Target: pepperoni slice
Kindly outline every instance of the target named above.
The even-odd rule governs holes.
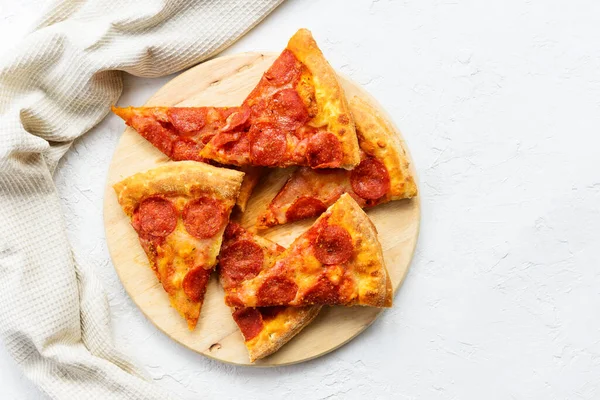
[[[244,126],[248,120],[250,116],[250,109],[246,107],[241,107],[227,117],[226,124],[221,129],[222,132],[227,132],[236,130]]]
[[[240,109],[237,107],[219,107],[212,110],[216,111],[215,114],[216,115],[212,118],[219,121],[224,120],[225,120],[232,114],[238,111]]]
[[[269,166],[274,166],[280,163],[285,154],[287,143],[286,135],[284,131],[276,129],[269,125],[254,126],[249,130],[250,150],[250,159],[254,165]]]
[[[264,76],[271,85],[278,86],[282,86],[290,82],[297,80],[300,76],[300,64],[294,54],[290,50],[286,49],[280,55],[265,74]]]
[[[326,207],[324,203],[318,199],[312,197],[306,196],[302,196],[297,199],[288,209],[286,212],[286,219],[290,222],[312,217],[319,215],[325,211]]]
[[[186,134],[200,131],[205,126],[208,109],[204,107],[198,107],[194,108],[186,107],[173,107],[167,109],[167,115],[174,128],[180,133]]]
[[[285,305],[295,298],[298,288],[294,282],[285,277],[274,276],[266,279],[256,293],[258,302],[259,304],[270,305]]]
[[[321,276],[317,282],[312,288],[308,289],[304,296],[304,301],[309,304],[338,304],[339,302],[338,289],[337,285],[333,284],[326,276]]]
[[[168,156],[171,156],[172,150],[173,142],[177,140],[178,136],[173,130],[172,127],[162,125],[153,117],[134,115],[130,124],[129,125],[135,128],[140,134],[142,136],[162,152]],[[171,125],[167,123],[166,125]]]
[[[187,160],[200,161],[205,160],[199,156],[200,152],[203,146],[190,140],[179,140],[174,143],[172,150],[170,158],[175,161]]]
[[[234,156],[231,160],[242,160],[238,162],[244,163],[248,163],[249,156],[250,152],[250,143],[248,137],[248,135],[243,132],[244,134],[240,136],[239,140],[231,143],[227,146],[225,151],[229,153],[229,155]]]
[[[314,249],[315,257],[322,263],[327,265],[340,264],[346,262],[352,257],[354,248],[351,237],[347,230],[337,225],[326,225],[321,231],[317,237],[314,244]]]
[[[240,240],[227,247],[220,255],[219,263],[222,273],[231,280],[230,284],[234,285],[246,279],[250,279],[257,275],[262,269],[264,258],[263,250],[259,245],[252,241],[246,240]]]
[[[135,213],[132,222],[134,228],[143,238],[156,237],[164,237],[171,233],[175,228],[177,223],[177,211],[174,205],[168,200],[158,197],[151,197],[142,201]]]
[[[274,94],[269,108],[274,112],[278,119],[277,124],[291,131],[293,131],[302,126],[308,121],[309,117],[308,111],[299,95],[297,91],[293,89],[284,89]]]
[[[309,166],[313,168],[334,168],[339,166],[343,157],[343,153],[341,145],[337,137],[330,133],[329,132],[321,131],[312,136],[309,140],[306,155]]]
[[[202,239],[210,238],[219,232],[225,221],[225,212],[224,208],[219,201],[207,197],[203,197],[196,200],[189,202],[186,206],[183,213],[183,219],[184,225],[188,233],[195,237]]]
[[[183,290],[186,295],[191,301],[196,302],[200,302],[203,300],[209,278],[210,278],[211,270],[204,269],[204,268],[200,266],[192,269],[188,271],[183,280],[182,285]]]
[[[370,157],[363,160],[351,173],[350,181],[352,188],[356,194],[365,199],[369,199],[373,200],[378,199],[385,195],[390,190],[390,179],[388,171],[384,164],[375,158]]]
[[[258,308],[259,312],[261,313],[263,320],[264,321],[268,321],[273,319],[280,313],[284,311],[287,307],[285,306],[273,306],[271,307],[262,307]]]
[[[234,222],[230,222],[227,226],[225,231],[224,234],[224,240],[233,240],[241,236],[245,231],[239,224]]]
[[[212,138],[211,143],[213,145],[218,149],[226,148],[227,146],[240,140],[241,132],[222,132]]]
[[[210,142],[213,137],[214,137],[216,133],[214,132],[204,132],[204,133],[198,136],[198,138],[202,144],[205,145],[209,142]],[[205,146],[202,146],[202,147],[203,148]]]
[[[235,310],[232,315],[234,320],[238,326],[246,341],[251,340],[259,334],[263,328],[263,321],[261,313],[257,309],[248,307],[244,307]]]

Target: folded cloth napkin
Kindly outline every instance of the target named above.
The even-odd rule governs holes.
[[[8,350],[30,379],[51,397],[63,399],[165,399],[171,397],[154,384],[115,348],[111,339],[109,309],[100,284],[90,268],[75,260],[68,242],[52,175],[58,161],[75,139],[97,124],[117,100],[122,90],[122,70],[143,77],[157,77],[183,69],[210,57],[234,42],[275,8],[283,0],[150,0],[130,1],[86,0],[64,0],[55,3],[27,37],[0,64],[0,334]]]

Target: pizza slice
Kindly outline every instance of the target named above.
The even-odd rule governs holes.
[[[230,213],[235,203],[244,174],[238,171],[214,167],[207,164],[190,161],[168,163],[148,171],[133,175],[114,185],[118,200],[126,215],[131,218],[131,223],[138,235],[140,243],[147,255],[151,266],[169,297],[171,304],[186,320],[190,331],[195,328],[201,310],[207,283],[216,263],[224,231],[228,223]]]
[[[232,316],[244,337],[251,362],[265,357],[273,353],[290,340],[315,318],[322,306],[292,307],[280,307],[232,307]],[[235,287],[244,281],[252,278],[273,264],[276,257],[284,251],[283,247],[262,237],[251,234],[236,223],[231,222],[225,232],[219,260],[219,273],[220,281],[225,290]]]
[[[343,90],[338,81],[335,72],[325,58],[308,30],[300,29],[290,40],[286,48],[267,71],[255,88],[246,99],[242,107],[250,108],[249,129],[216,133],[201,151],[200,156],[224,164],[243,166],[249,165],[275,167],[284,167],[298,165],[316,168],[338,168],[353,169],[359,162],[359,150],[354,125]]]
[[[234,132],[247,130],[250,111],[248,107],[134,107],[118,108],[113,106],[112,111],[120,117],[131,127],[158,149],[174,161],[190,160],[204,162],[211,161],[200,157],[200,151],[209,140],[218,132]],[[242,167],[242,171],[246,174],[237,201],[238,205],[243,212],[253,189],[258,182],[261,176],[260,168]]]
[[[259,217],[257,223],[258,228],[265,228],[298,220],[317,216],[338,199],[341,194],[349,193],[361,207],[366,208],[398,199],[411,198],[417,195],[417,187],[413,176],[409,168],[409,159],[393,128],[371,105],[357,97],[350,99],[350,109],[354,117],[361,152],[361,163],[352,171],[342,169],[318,170],[302,167],[297,169]]]
[[[382,249],[377,237],[376,229],[368,217],[350,195],[344,194],[318,218],[311,228],[297,238],[288,249],[279,255],[268,269],[264,269],[252,279],[245,280],[226,289],[226,303],[230,306],[239,307],[290,306],[303,306],[316,304],[341,305],[359,305],[379,307],[391,307],[393,293],[390,279],[384,263]]]

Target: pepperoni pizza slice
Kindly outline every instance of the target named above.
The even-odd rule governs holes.
[[[280,307],[232,307],[232,316],[244,337],[251,362],[265,357],[273,353],[290,340],[315,318],[322,306],[292,307]],[[273,264],[276,257],[284,251],[283,247],[262,237],[250,234],[238,224],[231,222],[225,232],[219,260],[219,275],[222,286],[227,290],[234,288],[245,280],[251,279]]]
[[[247,131],[217,132],[200,152],[202,157],[224,164],[243,166],[248,165],[274,167],[284,167],[298,165],[316,168],[336,168],[353,169],[359,162],[359,150],[354,125],[343,90],[338,81],[335,72],[325,58],[308,30],[300,29],[290,40],[286,48],[267,71],[255,88],[246,99],[242,106],[250,109],[250,125]]]
[[[376,229],[368,217],[350,195],[344,193],[334,204],[319,217],[312,227],[294,241],[289,248],[279,255],[268,269],[264,269],[252,279],[246,280],[226,289],[226,304],[236,307],[293,306],[303,306],[316,304],[341,305],[359,305],[381,307],[391,307],[393,293],[390,279],[384,263],[382,249],[377,237]]]
[[[190,160],[204,162],[211,162],[200,157],[200,151],[209,140],[218,132],[241,132],[248,129],[248,119],[250,115],[250,109],[246,107],[134,107],[118,108],[113,106],[112,111],[120,117],[131,127],[158,149],[174,161]],[[254,187],[260,178],[261,174],[259,168],[245,167],[241,170],[246,173],[237,201],[238,205],[243,212]]]
[[[172,305],[186,320],[190,331],[195,328],[201,310],[207,283],[216,263],[224,232],[237,197],[244,174],[237,171],[214,167],[207,164],[190,161],[168,163],[145,172],[133,175],[114,185],[118,200],[126,215],[131,218],[131,224],[139,236],[139,240],[148,257],[151,266],[169,297]]]
[[[349,193],[361,207],[366,208],[398,199],[411,198],[417,195],[417,187],[413,176],[409,168],[409,159],[393,128],[371,105],[355,96],[350,102],[350,109],[354,117],[361,153],[361,163],[352,171],[342,169],[318,170],[302,167],[297,169],[267,207],[266,211],[258,217],[257,228],[265,228],[298,220],[317,216],[337,200],[342,193]]]

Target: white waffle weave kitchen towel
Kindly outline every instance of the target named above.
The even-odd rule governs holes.
[[[74,140],[98,123],[117,100],[122,90],[122,71],[145,77],[155,77],[172,73],[198,63],[225,48],[250,29],[278,5],[282,0],[152,0],[126,1],[101,0],[65,0],[54,3],[31,34],[0,62],[0,335],[8,350],[30,379],[51,397],[62,399],[163,399],[171,398],[148,379],[112,345],[108,306],[101,287],[91,270],[74,259],[66,236],[64,223],[52,175],[58,161]]]

